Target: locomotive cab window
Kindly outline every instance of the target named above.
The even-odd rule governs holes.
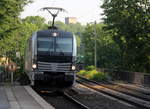
[[[45,51],[54,52],[54,39],[52,37],[46,38],[48,37],[39,37],[38,40],[38,51]]]
[[[73,43],[72,38],[56,38],[56,52],[62,52],[71,53],[73,48],[72,47],[72,41]]]
[[[48,52],[63,53],[72,53],[73,49],[73,44],[72,46],[73,42],[73,38],[71,37],[62,37],[64,38],[59,37],[55,38],[56,37],[39,37],[38,40],[38,44],[37,42],[38,47],[38,51],[41,52]]]

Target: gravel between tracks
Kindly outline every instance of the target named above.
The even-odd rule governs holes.
[[[82,108],[73,103],[69,101],[60,94],[58,93],[51,93],[49,94],[40,94],[41,98],[42,97],[49,103],[53,106],[56,108],[54,109],[80,109]]]
[[[79,91],[78,95],[76,92],[76,94],[72,92],[67,92],[72,96],[80,102],[84,104],[90,108],[93,109],[138,109],[133,106],[127,105],[126,104],[121,102],[118,100],[114,99],[110,97],[108,97],[102,94],[98,94],[98,93],[94,91],[95,92],[91,93],[91,89],[88,89],[83,86],[79,84],[76,84],[73,89],[77,91],[78,93]],[[85,90],[85,94],[84,92],[83,90]],[[89,90],[89,95],[88,93]]]

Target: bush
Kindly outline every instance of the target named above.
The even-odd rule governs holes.
[[[85,77],[89,79],[91,79],[95,76],[94,75],[98,73],[96,70],[90,70],[92,71],[87,71],[86,75],[87,74]]]
[[[105,73],[101,72],[99,72],[96,70],[94,66],[89,66],[85,69],[87,70],[80,70],[80,72],[78,72],[78,74],[88,79],[99,80],[97,81],[106,80],[109,79],[106,77],[108,77]]]
[[[88,71],[95,70],[96,70],[95,66],[90,65],[92,66],[88,66],[84,69]]]
[[[80,75],[85,76],[86,75],[86,71],[84,70],[79,70],[81,71],[77,73]]]
[[[106,74],[102,72],[97,72],[99,73],[95,74],[93,78],[91,79],[99,81],[103,80],[107,80],[108,79]]]

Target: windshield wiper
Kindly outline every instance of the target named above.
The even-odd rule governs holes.
[[[58,44],[56,44],[56,48],[57,46],[56,50],[58,48],[60,52],[59,51],[60,55],[62,54],[63,57],[64,55],[64,53]]]
[[[47,51],[51,56],[54,52],[54,44],[52,42],[52,45],[53,49],[51,51],[51,43],[49,46]]]

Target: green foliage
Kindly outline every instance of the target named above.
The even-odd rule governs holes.
[[[12,32],[12,34],[6,37],[5,37],[1,40],[0,41],[0,48],[1,50],[0,55],[10,58],[10,59],[18,64],[18,66],[23,67],[24,61],[24,50],[28,37],[30,37],[33,32],[38,30],[38,27],[35,25],[27,23],[22,23],[20,26],[20,28]],[[18,57],[16,57],[16,52],[19,52],[20,54],[20,58]]]
[[[19,17],[21,11],[23,11],[23,6],[25,6],[28,2],[29,4],[30,0],[1,0],[0,3],[0,8],[1,6],[0,13],[0,39],[2,39],[2,38],[7,36],[11,34],[11,32],[17,29],[20,22]]]
[[[94,65],[94,53],[95,41],[95,37],[96,35],[97,51],[97,66],[101,68],[105,67],[106,68],[114,68],[119,67],[120,57],[119,50],[120,52],[119,48],[115,42],[113,41],[112,36],[109,32],[109,31],[104,30],[103,28],[105,25],[101,23],[100,24],[92,25],[87,25],[83,34],[82,41],[82,42],[84,46],[84,60],[87,66],[88,65]]]
[[[86,74],[86,70],[81,70],[77,73],[80,75],[85,76]]]
[[[31,32],[30,31],[32,26],[28,27],[29,28],[28,31],[24,32],[26,29],[26,24],[22,24],[21,21],[20,17],[19,19],[20,12],[24,11],[23,10],[23,7],[30,2],[32,1],[30,0],[1,0],[0,3],[0,8],[1,6],[0,13],[0,47],[1,51],[0,52],[0,56],[4,56],[10,59],[15,62],[22,68],[23,66],[23,59],[24,45],[25,35],[29,35],[25,33]],[[19,52],[21,56],[19,57],[21,58],[16,57],[16,52]]]
[[[94,67],[96,66],[90,65],[92,66],[88,66],[84,69],[88,71],[89,71],[97,69]]]
[[[37,26],[39,30],[43,30],[48,28],[48,25],[44,22],[46,21],[45,18],[38,16],[29,16],[24,19],[22,19],[22,21],[27,23],[36,25]]]
[[[107,78],[108,78],[106,74],[102,72],[98,72],[97,69],[96,71],[94,66],[89,66],[85,69],[87,70],[81,70],[77,73],[80,75],[88,79],[99,80],[99,81],[103,80],[107,80]]]
[[[77,61],[75,62],[80,63],[84,63],[84,56],[79,54],[77,56]]]
[[[34,31],[36,27],[32,27],[34,26],[29,24],[23,23],[22,23],[20,18],[19,17],[21,11],[22,13],[24,6],[31,2],[31,0],[1,0],[0,3],[0,8],[1,6],[0,13],[0,51],[0,57],[5,56],[3,57],[7,57],[9,60],[16,62],[18,66],[22,67],[21,68],[20,71],[23,67],[23,63],[24,63],[23,59],[24,55],[23,56],[24,50],[25,40],[26,40],[28,35],[28,37],[32,34],[30,33],[33,29]],[[20,57],[18,57],[16,56],[16,52],[20,53]],[[28,31],[27,29],[28,27]]]
[[[150,1],[148,0],[104,0],[104,5],[103,3],[102,7],[104,10],[104,15],[107,17],[104,17],[104,21],[106,25],[106,29],[111,31],[111,33],[113,36],[113,40],[119,45],[121,58],[121,63],[122,69],[130,70],[133,71],[148,72],[150,64],[150,60],[149,58],[150,54],[149,49],[150,51],[150,19]]]
[[[100,72],[96,74],[95,74],[92,79],[97,81],[108,80],[108,75],[104,74],[106,73]]]
[[[82,71],[78,72],[78,74],[87,78],[88,79],[93,79],[94,77],[98,72],[95,70],[89,70],[91,71],[85,70],[80,70]]]

